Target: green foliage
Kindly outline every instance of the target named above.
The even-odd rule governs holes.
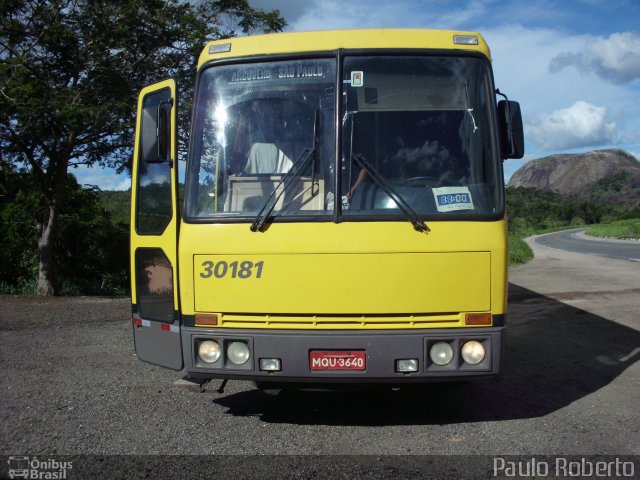
[[[584,200],[595,196],[572,199],[556,193],[533,188],[517,187],[507,187],[506,192],[506,204],[509,226],[510,264],[522,263],[531,259],[533,255],[529,248],[522,239],[528,236],[576,226],[595,224],[605,220],[609,222],[620,219],[635,218],[640,217],[640,207],[636,206],[618,205],[609,205],[598,200]],[[627,188],[624,183],[628,179],[624,173],[610,176],[600,181],[592,192],[603,192],[618,188],[622,190]]]
[[[100,201],[96,191],[80,188],[74,178],[70,175],[67,200],[60,216],[60,224],[55,241],[56,263],[60,266],[59,273],[62,280],[61,293],[74,294],[78,293],[89,294],[107,293],[112,294],[124,294],[128,288],[128,261],[129,233],[127,224],[113,224],[107,209]]]
[[[625,171],[621,171],[601,179],[586,190],[590,195],[588,196],[598,196],[607,192],[620,192],[628,189],[630,185],[631,173]]]
[[[0,8],[0,77],[3,93],[0,97],[0,125],[5,153],[12,161],[26,162],[48,176],[48,167],[68,162],[68,166],[96,163],[124,169],[131,156],[133,127],[138,93],[142,87],[165,77],[175,77],[186,90],[179,97],[189,102],[197,59],[206,41],[261,31],[280,31],[285,24],[278,11],[264,11],[251,7],[247,0],[231,0],[190,3],[177,0],[143,0],[115,2],[43,2],[36,0],[3,2]],[[189,108],[182,108],[184,119],[189,117]]]
[[[589,224],[598,222],[602,216],[609,208],[606,206],[591,202],[574,201],[556,193],[537,189],[521,187],[508,187],[507,192],[507,212],[511,220],[519,219],[535,230],[548,230],[571,224],[572,222]]]
[[[35,279],[28,280],[21,279],[17,284],[13,284],[8,282],[0,281],[0,293],[4,294],[15,295],[33,295],[36,293],[36,289],[37,283]]]
[[[100,202],[96,191],[80,187],[71,174],[67,180],[68,186],[67,198],[59,217],[59,227],[54,238],[55,258],[61,283],[60,293],[64,295],[87,294],[118,295],[125,294],[128,289],[128,226],[124,224],[113,225],[107,208]],[[0,241],[4,247],[0,252],[0,291],[6,293],[18,293],[31,294],[35,293],[37,270],[37,243],[33,234],[35,218],[39,216],[38,190],[31,174],[23,173],[14,173],[6,176],[6,184],[10,187],[0,202],[0,220],[2,224],[0,231]]]
[[[36,278],[38,269],[37,252],[37,242],[35,218],[40,207],[38,194],[32,176],[25,174],[12,174],[3,169],[2,182],[2,196],[0,196],[0,245],[0,280],[15,287],[31,282]]]
[[[631,209],[640,204],[640,175],[632,173],[628,171],[620,171],[601,179],[590,187],[579,196],[581,200],[605,205],[624,206]]]
[[[186,108],[179,109],[181,120],[180,143],[184,152],[185,127],[190,114],[189,103],[197,58],[207,40],[226,38],[242,33],[281,30],[285,24],[278,11],[263,11],[250,6],[248,0],[225,0],[191,3],[180,0],[130,0],[107,2],[82,0],[73,2],[30,0],[14,0],[0,3],[0,169],[31,173],[29,194],[37,197],[30,203],[37,214],[23,230],[25,242],[38,245],[38,293],[48,295],[56,293],[56,258],[65,258],[64,252],[53,252],[58,222],[75,220],[68,209],[66,221],[60,216],[75,187],[67,182],[68,167],[94,164],[113,167],[120,171],[130,168],[137,97],[141,88],[162,78],[173,77],[185,88],[178,97],[186,100]],[[17,258],[19,276],[33,268],[30,258]]]
[[[129,225],[130,219],[130,204],[131,190],[125,191],[101,191],[97,192],[101,202],[103,203],[110,213],[113,222],[116,224],[120,223]]]
[[[509,249],[509,264],[511,265],[525,263],[533,258],[533,252],[524,240],[525,236],[523,235],[514,235],[510,234],[508,239]]]
[[[640,218],[634,218],[636,219],[631,219],[616,221],[610,223],[604,224],[593,225],[588,228],[586,233],[590,235],[602,237],[625,239],[636,239],[640,240]]]

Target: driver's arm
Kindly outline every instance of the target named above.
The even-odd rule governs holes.
[[[362,182],[365,179],[367,172],[363,167],[359,173],[357,178],[354,184],[350,189],[347,195],[347,196],[350,200],[352,196],[356,189]]]

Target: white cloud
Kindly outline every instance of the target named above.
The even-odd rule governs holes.
[[[428,28],[473,30],[470,26],[476,24],[492,14],[490,10],[492,2],[484,0],[474,0],[454,3],[464,5],[455,9],[450,2],[439,0],[395,0],[391,2],[387,0],[309,0],[299,3],[306,8],[293,10],[287,0],[265,0],[264,6],[283,7],[282,14],[289,14],[287,31],[300,31],[334,29],[385,28]]]
[[[593,72],[602,78],[617,84],[626,84],[640,78],[640,34],[628,32],[611,34],[608,38],[598,37],[590,40],[581,53],[569,52],[561,53],[552,59],[549,66],[551,72],[558,72],[571,65],[583,73]]]
[[[458,28],[463,27],[476,19],[481,18],[486,13],[487,9],[486,2],[472,1],[463,9],[452,10],[444,14],[437,20],[437,24],[433,26],[439,28]]]
[[[533,29],[517,24],[486,29],[481,31],[491,48],[496,85],[506,93],[523,104],[523,111],[525,115],[541,113],[552,109],[563,103],[571,102],[590,97],[592,92],[601,92],[604,82],[597,81],[589,84],[582,82],[577,89],[576,84],[582,80],[581,75],[574,71],[568,71],[558,75],[551,75],[546,67],[562,48],[580,48],[587,38],[583,36],[572,36],[550,29]],[[580,94],[586,90],[586,96]]]
[[[95,168],[89,168],[85,166],[78,166],[80,167],[70,169],[69,172],[75,176],[80,185],[96,185],[102,190],[128,190],[131,186],[131,179],[129,175],[125,174],[116,174],[114,170],[105,168],[93,167]]]
[[[570,107],[556,110],[547,115],[541,115],[526,124],[525,131],[527,136],[543,151],[563,150],[584,147],[605,145],[615,143],[616,137],[616,123],[607,121],[607,108],[596,106],[584,101],[578,101]]]
[[[527,154],[535,158],[580,145],[584,148],[607,145],[639,152],[640,117],[637,112],[640,90],[640,80],[622,81],[638,77],[639,33],[628,21],[623,27],[612,21],[600,22],[588,5],[550,1],[533,2],[521,0],[511,2],[471,0],[456,2],[441,0],[397,0],[393,2],[382,0],[310,0],[298,3],[295,10],[293,0],[251,0],[259,6],[281,8],[291,22],[286,30],[295,31],[341,28],[409,27],[462,29],[481,32],[491,48],[496,85],[512,99],[520,102],[526,127]],[[575,110],[566,107],[581,102],[596,109],[583,108],[590,116],[575,119]],[[638,10],[633,0],[625,6],[627,18]],[[579,23],[582,17],[600,25],[597,33],[586,24]],[[519,162],[514,160],[505,163],[506,177]],[[599,13],[611,8],[595,2]],[[560,63],[564,54],[566,63]],[[590,75],[584,75],[588,66]],[[633,31],[637,33],[611,33]]]
[[[289,23],[296,20],[299,17],[307,10],[312,2],[311,0],[306,1],[294,0],[249,0],[252,7],[268,11],[273,9],[277,9],[282,17]]]
[[[310,3],[309,8],[291,23],[289,30],[298,31],[332,29],[367,28],[384,27],[397,27],[401,24],[407,28],[407,20],[417,26],[426,11],[424,7],[420,8],[413,2],[404,1],[392,2],[381,0],[370,0],[366,3],[358,1],[352,2],[340,0],[324,0]]]

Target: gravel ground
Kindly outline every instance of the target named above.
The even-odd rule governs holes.
[[[0,453],[4,455],[215,455],[217,465],[250,466],[255,477],[267,478],[265,470],[283,474],[282,468],[297,472],[292,478],[325,477],[327,467],[338,467],[344,478],[363,476],[370,478],[419,478],[426,461],[444,464],[442,478],[460,478],[460,461],[452,463],[451,457],[425,457],[421,455],[640,455],[639,379],[640,333],[628,315],[619,323],[606,307],[621,304],[638,312],[640,300],[635,287],[581,292],[573,288],[540,294],[525,282],[528,267],[538,276],[544,270],[539,263],[516,269],[510,289],[509,331],[503,373],[499,380],[474,384],[437,384],[397,390],[379,388],[339,393],[281,392],[274,396],[264,394],[247,382],[230,381],[222,395],[215,391],[220,382],[211,382],[204,393],[194,393],[173,384],[183,375],[138,361],[133,350],[129,299],[0,297],[0,389]],[[179,472],[155,463],[138,478],[175,477]],[[480,466],[472,461],[468,468],[481,468],[476,478],[487,478],[487,460]],[[275,466],[273,455],[322,455],[303,462],[299,457],[280,457]],[[558,258],[550,257],[549,266],[559,268]],[[359,457],[328,457],[324,455],[355,455]],[[249,454],[262,457],[224,457]]]

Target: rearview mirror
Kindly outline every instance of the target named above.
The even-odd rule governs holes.
[[[502,100],[498,102],[498,117],[500,136],[501,150],[503,159],[521,159],[524,155],[524,136],[520,105],[516,101]]]
[[[162,163],[169,162],[171,158],[170,140],[171,130],[171,101],[165,101],[156,105],[152,105],[144,108],[142,118],[141,153],[143,161],[147,163]]]
[[[169,147],[170,143],[170,124],[171,104],[167,102],[163,102],[158,107],[158,150],[157,154],[160,162],[166,162],[170,161],[170,151]]]

